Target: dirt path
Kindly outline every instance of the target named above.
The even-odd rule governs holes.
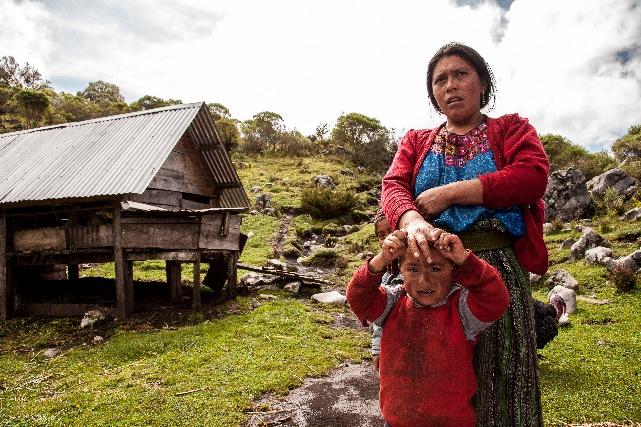
[[[366,362],[361,364],[345,364],[331,372],[329,376],[320,378],[306,379],[301,387],[293,390],[285,397],[268,395],[259,401],[256,406],[268,408],[266,412],[256,412],[252,414],[247,427],[271,426],[300,427],[379,427],[384,424],[378,409],[378,377],[373,370],[371,363]]]

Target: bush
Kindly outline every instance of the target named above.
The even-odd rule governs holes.
[[[618,194],[614,188],[610,187],[611,188],[607,188],[600,202],[600,209],[605,211],[604,214],[612,213],[618,215],[622,215],[626,209],[626,205],[624,197]]]
[[[347,191],[338,191],[321,188],[314,188],[303,191],[301,199],[301,212],[308,213],[315,219],[326,219],[339,217],[352,211],[355,207],[357,203],[353,194]]]
[[[292,245],[291,245],[284,249],[282,254],[284,258],[291,258],[289,259],[296,258],[302,256],[302,252],[297,248]]]
[[[615,287],[619,293],[624,293],[632,291],[635,287],[636,283],[636,276],[635,272],[621,265],[617,265],[611,270],[609,275],[609,279],[615,286]]]

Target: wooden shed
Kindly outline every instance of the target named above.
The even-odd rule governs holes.
[[[0,319],[19,314],[58,315],[79,315],[94,307],[122,318],[133,312],[133,262],[140,260],[165,260],[171,298],[179,298],[181,263],[194,263],[193,306],[200,307],[200,264],[204,261],[224,265],[229,297],[236,297],[236,264],[241,248],[240,213],[248,209],[249,201],[236,172],[221,142],[212,117],[204,103],[192,103],[0,135]],[[25,301],[20,294],[29,284],[28,276],[36,272],[62,270],[62,276],[71,280],[78,279],[78,264],[115,262],[115,300],[111,303],[58,303]]]

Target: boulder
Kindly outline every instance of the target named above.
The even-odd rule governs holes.
[[[565,240],[560,244],[560,249],[569,249],[576,241],[575,239],[569,238]]]
[[[241,286],[248,287],[255,287],[269,285],[277,281],[278,277],[272,275],[268,275],[256,273],[251,272],[247,274],[240,279],[239,284]]]
[[[262,194],[258,194],[255,198],[255,204],[257,208],[259,211],[263,211],[271,207],[270,205],[271,197],[269,194],[265,193],[260,193]]]
[[[315,294],[311,296],[312,300],[325,304],[340,305],[344,305],[347,301],[346,297],[340,293],[336,291],[332,291],[328,292]]]
[[[576,310],[576,292],[569,288],[560,285],[557,285],[549,292],[548,296],[548,300],[551,300],[552,296],[556,294],[562,297],[566,304],[566,314],[573,314]]]
[[[624,213],[621,219],[628,221],[640,221],[641,219],[641,208],[634,208]]]
[[[43,352],[43,356],[49,359],[57,357],[59,354],[60,356],[61,350],[58,348],[48,348]]]
[[[326,175],[318,175],[313,178],[313,180],[314,184],[319,187],[324,188],[333,189],[337,186],[333,180],[330,176]]]
[[[549,179],[547,188],[543,198],[545,205],[545,215],[546,221],[559,220],[565,222],[581,218],[586,218],[592,216],[594,209],[594,203],[590,197],[587,188],[585,178],[579,170],[572,167],[570,169],[556,171],[551,174]]]
[[[615,168],[593,178],[586,183],[587,188],[593,198],[597,199],[603,197],[609,188],[613,189],[618,195],[628,199],[634,195],[639,190],[639,183],[637,179],[628,175],[628,174],[619,168]]]
[[[529,280],[530,284],[535,284],[541,281],[542,276],[534,273],[529,272]]]
[[[612,261],[612,249],[601,246],[597,246],[599,247],[592,248],[585,251],[585,261],[589,264],[607,265],[608,263]]]
[[[613,260],[607,266],[608,270],[611,271],[618,267],[618,268],[622,268],[630,272],[635,272],[641,268],[641,250],[638,250],[633,253],[629,255]]]
[[[298,295],[302,284],[300,281],[293,281],[295,282],[290,282],[284,285],[283,289],[295,295]]]
[[[589,227],[582,227],[583,233],[581,237],[570,247],[570,259],[575,261],[584,257],[586,250],[600,246],[609,247],[610,245],[608,241]]]
[[[558,269],[551,275],[546,282],[550,287],[562,286],[575,291],[579,289],[579,285],[576,279],[567,271],[563,269]]]

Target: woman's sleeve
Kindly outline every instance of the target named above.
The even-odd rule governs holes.
[[[411,129],[399,143],[394,159],[382,181],[382,188],[381,201],[382,207],[387,219],[393,229],[397,229],[400,217],[408,210],[416,210],[413,195],[411,190],[411,186],[413,182],[413,173],[417,158],[417,132]]]
[[[498,171],[482,175],[478,177],[483,188],[483,205],[489,208],[498,209],[508,208],[515,205],[523,205],[534,204],[543,197],[547,186],[549,166],[548,158],[533,126],[529,124],[528,120],[515,115],[507,116],[504,130],[496,137],[503,138],[502,144],[498,144],[503,148],[502,153],[495,153],[495,156],[502,156],[502,163],[506,165]]]

